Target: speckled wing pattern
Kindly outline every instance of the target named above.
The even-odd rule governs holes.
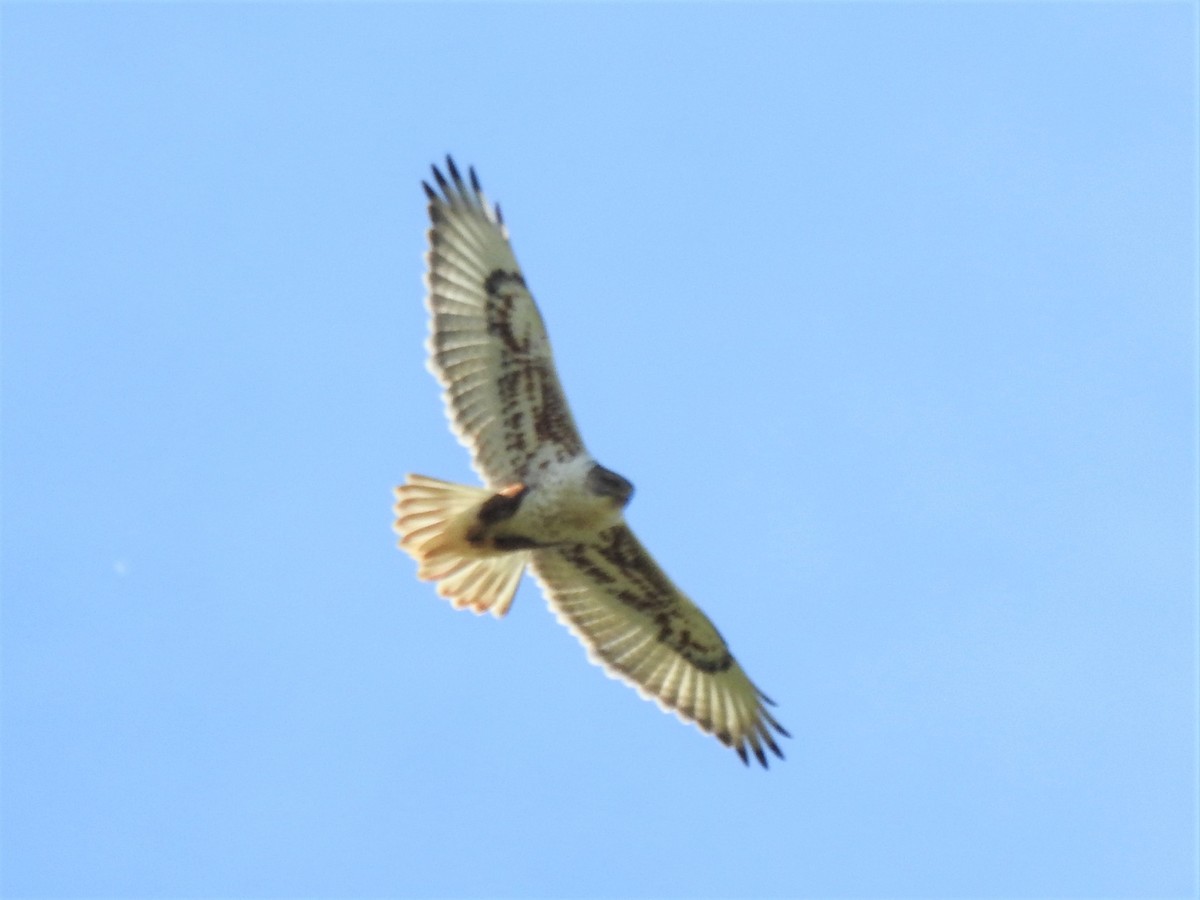
[[[427,305],[431,315],[429,368],[442,385],[448,417],[459,440],[471,451],[475,469],[493,490],[524,481],[534,463],[565,461],[583,452],[583,446],[559,383],[544,325],[512,250],[500,210],[486,200],[473,169],[466,184],[452,160],[447,158],[448,179],[434,166],[436,188],[424,183],[431,226],[428,232],[427,275]]]
[[[783,758],[771,731],[788,736],[766,707],[773,702],[754,685],[730,653],[724,640],[704,613],[672,584],[628,527],[622,524],[600,533],[592,544],[539,549],[533,552],[531,566],[558,618],[583,642],[593,660],[611,674],[635,686],[642,695],[734,748],[745,763],[749,750],[765,768],[767,762],[766,749]]]

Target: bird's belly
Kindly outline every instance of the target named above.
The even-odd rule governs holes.
[[[620,521],[622,511],[611,499],[582,491],[552,491],[544,489],[530,490],[513,516],[497,524],[492,534],[493,542],[498,549],[510,549],[587,542],[595,535]]]

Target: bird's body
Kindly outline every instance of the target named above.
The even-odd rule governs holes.
[[[502,617],[508,610],[524,570],[531,567],[558,616],[586,645],[593,660],[663,706],[735,748],[744,761],[748,748],[765,767],[764,747],[782,756],[771,731],[787,734],[763,705],[771,702],[750,682],[707,617],[668,580],[625,523],[624,510],[633,492],[632,483],[596,462],[584,447],[559,384],[542,320],[515,259],[498,209],[487,202],[472,169],[469,188],[448,157],[449,181],[434,167],[438,191],[425,184],[430,216],[427,286],[431,315],[430,368],[441,383],[453,429],[472,454],[486,487],[479,488],[413,475],[397,490],[396,527],[402,546],[418,563],[418,577],[439,582],[438,591],[455,605]]]
[[[468,543],[474,546],[502,551],[556,547],[590,541],[600,532],[621,522],[627,497],[597,491],[595,472],[599,467],[585,455],[566,462],[550,464],[528,483],[511,486],[488,499],[477,512],[475,525],[467,534]]]

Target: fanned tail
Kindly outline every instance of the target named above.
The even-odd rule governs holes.
[[[467,539],[468,530],[478,522],[480,507],[495,494],[491,490],[448,482],[410,473],[404,485],[395,489],[395,531],[400,537],[399,546],[417,561],[419,579],[438,581],[438,593],[458,608],[468,608],[477,614],[489,612],[498,619],[508,612],[529,557],[528,551],[502,551],[474,546]]]

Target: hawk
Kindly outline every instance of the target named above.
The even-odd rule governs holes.
[[[427,304],[431,317],[428,367],[444,388],[443,400],[454,433],[469,450],[485,487],[461,485],[413,474],[396,490],[395,527],[400,545],[418,564],[418,578],[438,582],[438,593],[457,607],[501,617],[508,612],[524,570],[531,569],[557,618],[586,646],[591,660],[650,699],[729,746],[747,763],[750,752],[765,769],[768,751],[784,757],[773,734],[789,735],[766,707],[774,703],[749,679],[710,620],[662,571],[625,522],[623,512],[635,489],[628,480],[598,463],[586,450],[559,383],[544,324],[513,252],[500,208],[487,201],[473,167],[466,182],[448,155],[445,174],[432,166],[436,188],[422,182],[428,201]]]

